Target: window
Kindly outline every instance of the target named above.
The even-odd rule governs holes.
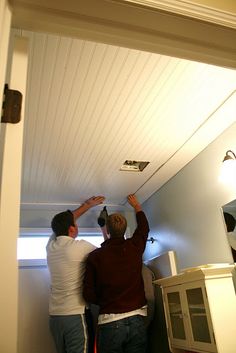
[[[50,228],[35,229],[21,228],[20,231],[20,235],[17,241],[17,257],[20,267],[46,266],[46,246],[49,238],[52,232]],[[98,247],[100,247],[100,244],[104,241],[100,229],[80,229],[80,231],[78,239],[83,239],[88,241]]]

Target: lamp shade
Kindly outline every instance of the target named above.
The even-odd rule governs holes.
[[[236,185],[236,156],[233,151],[229,150],[227,151],[222,163],[221,170],[219,178],[220,181],[227,184]]]

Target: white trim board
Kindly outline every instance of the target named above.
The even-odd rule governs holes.
[[[20,236],[24,237],[25,236],[48,236],[52,234],[52,229],[50,228],[20,228]],[[88,235],[92,235],[97,234],[95,235],[100,235],[102,234],[100,228],[79,228],[79,233],[80,235],[84,234]]]
[[[200,20],[210,22],[224,26],[230,27],[232,28],[236,28],[236,14],[230,13],[231,12],[221,10],[217,8],[212,8],[208,6],[200,4],[193,3],[192,1],[174,0],[112,0],[118,2],[124,2],[129,3],[135,6],[141,6],[175,13],[179,15],[191,17]]]

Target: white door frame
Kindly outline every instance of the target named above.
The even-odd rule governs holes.
[[[26,88],[27,67],[28,53],[28,40],[21,37],[15,37],[14,46],[10,73],[9,88],[20,91],[23,95],[23,102],[21,112],[21,120],[18,124],[5,123],[1,123],[0,136],[0,206],[0,230],[1,244],[0,267],[0,279],[1,283],[0,298],[0,308],[1,312],[0,319],[0,351],[15,353],[17,350],[18,290],[18,279],[17,250],[17,239],[19,232],[20,196],[21,180],[22,153],[23,139],[24,107],[24,100]]]
[[[194,2],[187,0],[183,1],[171,0],[165,1],[153,0],[70,0],[57,2],[53,0],[14,0],[14,12],[12,26],[18,28],[36,31],[41,31],[74,37],[142,50],[183,58],[236,69],[236,16],[220,9],[212,10],[206,6],[198,5]],[[203,21],[196,18],[199,12],[199,17],[208,21]],[[163,12],[163,2],[165,6]],[[220,25],[223,21],[224,26]]]

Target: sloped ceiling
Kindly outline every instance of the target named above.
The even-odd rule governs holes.
[[[121,47],[41,33],[15,30],[14,33],[29,37],[30,41],[29,65],[26,104],[21,202],[23,208],[54,207],[77,204],[93,195],[101,194],[106,196],[106,204],[115,207],[125,205],[126,196],[130,193],[136,193],[141,201],[145,200],[171,178],[226,128],[231,122],[224,117],[214,125],[214,115],[236,91],[236,71],[209,65]],[[146,161],[150,162],[143,172],[125,172],[119,170],[125,160]],[[194,148],[189,143],[195,138]],[[204,138],[198,133],[204,130]],[[208,134],[206,128],[211,120]]]

